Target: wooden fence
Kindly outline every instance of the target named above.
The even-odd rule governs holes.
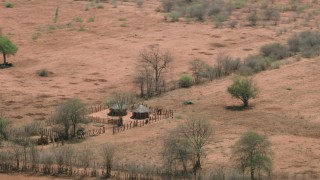
[[[66,167],[67,166],[60,167],[56,166],[58,165],[36,164],[32,165],[30,164],[22,166],[18,166],[14,163],[8,163],[0,162],[0,173],[24,172],[28,174],[33,173],[34,175],[38,174],[39,175],[46,175],[59,176],[80,177],[82,178],[87,177],[91,177],[95,178],[106,179],[106,173],[105,169],[101,168],[92,168]],[[124,169],[116,169],[111,172],[111,178],[107,178],[109,179],[132,180],[163,180],[168,179],[162,175],[158,170],[151,172],[146,173],[138,172],[131,172]]]
[[[138,127],[142,127],[146,125],[151,124],[158,121],[163,120],[161,119],[173,118],[173,111],[171,110],[167,110],[160,108],[155,108],[151,109],[149,106],[150,111],[149,118],[142,120],[132,120],[130,123],[124,124],[121,126],[113,126],[112,131],[113,135],[114,134],[125,131],[129,129],[135,128]]]

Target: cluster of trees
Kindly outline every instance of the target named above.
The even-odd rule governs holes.
[[[211,125],[208,120],[200,118],[193,118],[186,121],[176,128],[170,131],[164,142],[164,146],[162,154],[163,156],[163,165],[168,175],[175,177],[186,177],[190,176],[190,173],[196,175],[198,170],[201,169],[202,159],[205,155],[208,149],[207,146],[211,143],[213,136],[213,130]],[[249,131],[243,134],[235,144],[232,149],[232,159],[234,160],[235,168],[240,171],[244,175],[249,173],[252,180],[256,177],[257,172],[260,180],[261,175],[265,175],[270,176],[272,169],[272,161],[271,157],[272,153],[271,148],[271,144],[267,137],[258,133]]]
[[[69,140],[71,136],[73,138],[77,136],[76,131],[77,133],[77,127],[80,123],[84,123],[88,122],[86,116],[88,112],[85,103],[84,103],[79,99],[68,99],[63,102],[57,107],[56,112],[53,118],[62,126],[63,130],[64,140]],[[60,130],[60,128],[57,129]]]

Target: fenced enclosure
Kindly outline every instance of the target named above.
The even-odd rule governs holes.
[[[149,118],[147,118],[143,120],[133,120],[129,122],[131,123],[126,123],[121,126],[113,126],[112,131],[113,135],[114,134],[125,131],[129,129],[140,127],[157,122],[163,119],[173,118],[173,110],[169,110],[161,108],[155,108],[149,107],[150,111],[149,114]],[[146,107],[148,106],[146,105],[145,105]]]

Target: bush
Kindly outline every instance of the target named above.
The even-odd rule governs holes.
[[[193,84],[193,78],[192,76],[187,74],[183,74],[183,76],[182,74],[179,80],[179,83],[180,87],[184,88],[188,88],[192,86]]]
[[[258,16],[256,12],[255,11],[250,13],[249,13],[246,18],[250,23],[250,26],[256,26],[258,20]]]
[[[280,12],[277,8],[270,6],[272,7],[267,7],[265,8],[263,13],[264,17],[264,20],[278,22],[280,19]]]
[[[193,5],[192,5],[189,11],[189,13],[190,17],[195,18],[199,21],[203,21],[204,20],[204,16],[206,12],[206,7],[202,4],[195,4]]]
[[[230,94],[234,97],[241,100],[243,103],[244,107],[248,107],[249,105],[249,99],[257,97],[258,91],[256,84],[253,81],[253,80],[247,77],[235,77],[233,81],[233,84],[228,87],[227,89]]]
[[[256,55],[251,55],[247,57],[244,61],[244,65],[252,69],[253,72],[255,73],[266,70],[268,65],[265,59],[260,56]]]
[[[320,34],[319,32],[305,31],[303,32],[301,32],[299,36],[300,36],[300,51],[301,51],[303,56],[308,58],[318,56],[320,55]]]
[[[136,3],[138,8],[142,8],[144,3],[144,0],[136,0]]]
[[[172,22],[176,22],[179,21],[179,17],[180,17],[178,13],[175,11],[171,12],[167,15],[170,17],[170,21]]]
[[[162,0],[161,3],[162,3],[162,7],[164,12],[171,12],[173,9],[175,5],[175,0]]]
[[[288,49],[287,47],[278,43],[271,43],[273,44],[269,44],[265,45],[260,49],[261,53],[264,57],[268,57],[274,60],[280,60],[285,58],[288,57],[289,54]]]
[[[300,40],[298,35],[294,35],[290,37],[287,41],[288,46],[289,50],[289,51],[294,52],[299,52],[300,50]]]
[[[8,8],[13,8],[14,6],[14,4],[10,2],[6,2],[8,3],[5,3],[5,7]]]
[[[243,64],[243,66],[242,64],[236,73],[239,75],[244,76],[246,76],[253,75],[254,73],[253,69],[249,67],[248,66]]]
[[[48,77],[50,74],[50,72],[45,69],[41,69],[43,70],[40,70],[36,73],[41,77]]]

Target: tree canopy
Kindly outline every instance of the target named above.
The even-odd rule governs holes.
[[[3,64],[7,64],[7,63],[6,59],[7,55],[15,55],[18,50],[18,49],[15,44],[13,44],[9,38],[2,36],[0,36],[0,53],[4,54],[3,55]]]

